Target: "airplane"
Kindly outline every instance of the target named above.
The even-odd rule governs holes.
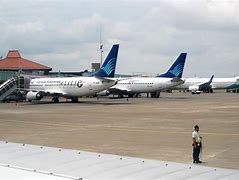
[[[160,95],[160,91],[174,87],[183,83],[184,81],[181,79],[184,67],[186,57],[186,53],[181,53],[179,56],[171,66],[167,72],[156,77],[135,77],[124,79],[118,79],[118,83],[115,85],[106,90],[99,93],[99,95],[110,95],[108,94],[118,95],[119,97],[123,97],[124,95],[128,95],[128,97],[132,97],[136,96],[136,97],[141,93],[150,93],[151,97],[154,98],[158,98]]]
[[[179,90],[187,90],[192,92],[192,94],[199,94],[202,92],[207,92],[214,93],[212,92],[216,89],[234,89],[239,88],[239,76],[231,78],[213,78],[213,75],[209,81],[207,78],[187,78],[183,79],[185,80],[184,84],[178,86],[172,89]],[[209,83],[210,81],[210,85]]]
[[[211,84],[214,77],[214,75],[212,75],[209,81],[201,83],[194,83],[194,84],[189,86],[189,90],[190,92],[191,90],[192,94],[199,94],[203,91],[204,92],[208,91],[206,92],[211,92],[212,88]]]
[[[78,102],[78,97],[82,96],[86,96],[95,95],[96,93],[108,88],[116,84],[117,80],[109,78],[114,76],[116,65],[118,52],[119,44],[114,44],[111,49],[103,64],[99,70],[88,77],[69,77],[63,78],[59,77],[55,78],[38,78],[30,80],[30,85],[26,96],[29,101],[36,100],[41,100],[45,96],[52,96],[52,102],[56,103],[59,102],[59,97],[65,97],[70,98],[72,102]]]

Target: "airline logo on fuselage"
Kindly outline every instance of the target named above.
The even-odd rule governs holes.
[[[74,81],[75,80],[71,81],[68,80],[64,81],[56,81],[50,80],[52,81],[31,81],[30,84],[32,86],[50,86],[55,87],[53,86],[67,87],[74,86],[80,88],[83,86],[83,82],[82,80]]]
[[[77,87],[80,88],[84,85],[83,84],[81,80],[80,79],[77,83]]]

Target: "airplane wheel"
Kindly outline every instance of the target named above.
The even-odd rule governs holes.
[[[118,98],[123,98],[124,97],[123,94],[120,94],[119,93]]]
[[[128,94],[129,99],[130,98],[133,98],[134,96],[134,94]]]
[[[159,98],[160,96],[160,92],[152,92],[151,94],[150,92],[151,98]]]
[[[150,93],[151,98],[154,98],[155,97],[155,93],[151,92],[153,93]]]
[[[72,97],[71,99],[73,103],[78,103],[78,97]]]
[[[57,97],[53,97],[52,100],[53,103],[58,103],[59,102],[59,98]]]

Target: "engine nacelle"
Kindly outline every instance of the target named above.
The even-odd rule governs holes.
[[[193,92],[191,93],[194,94],[199,94],[202,92],[199,90],[199,86],[193,85],[194,86],[189,86],[189,91]]]
[[[108,90],[104,90],[99,92],[96,94],[99,96],[106,96],[110,95],[110,92]]]
[[[189,86],[189,91],[198,91],[199,90],[199,86],[192,85],[194,86]]]
[[[41,95],[40,92],[35,92],[31,91],[29,92],[28,92],[26,96],[28,100],[31,100],[29,101],[34,100],[41,100],[43,97],[42,93]]]

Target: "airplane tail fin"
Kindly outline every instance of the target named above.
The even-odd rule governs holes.
[[[119,44],[114,44],[111,49],[103,64],[99,70],[91,74],[90,76],[104,77],[113,78],[115,74],[115,70],[116,66],[117,58],[119,46]]]
[[[214,77],[214,75],[212,75],[208,83],[211,84]]]
[[[157,76],[157,77],[161,77],[172,78],[177,77],[182,78],[183,71],[186,57],[187,53],[181,53],[175,61],[171,66],[167,72],[163,74]]]

